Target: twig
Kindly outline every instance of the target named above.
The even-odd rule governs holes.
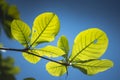
[[[62,63],[58,61],[53,60],[49,58],[47,58],[43,56],[38,55],[31,52],[27,52],[29,51],[25,49],[21,49],[9,48],[0,48],[0,50],[5,50],[14,51],[21,52],[25,52],[32,55],[42,58],[46,60],[54,62],[65,66],[69,66],[69,64],[67,63]]]

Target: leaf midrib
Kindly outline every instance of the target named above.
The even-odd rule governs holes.
[[[20,30],[20,31],[22,34],[25,41],[25,43],[27,46],[28,48],[28,43],[26,38],[23,32],[17,23],[18,22],[15,22],[17,26]]]
[[[94,40],[91,42],[80,51],[69,61],[71,62],[82,52],[93,43],[94,43],[95,40]],[[95,39],[98,39],[102,36],[105,34],[100,35],[98,38]]]
[[[64,46],[64,41],[61,37],[61,42],[64,48],[66,55],[68,52],[65,45]],[[65,42],[67,42],[66,40]]]
[[[112,66],[105,66],[95,65],[91,65],[87,64],[89,65],[81,64],[79,65],[81,66],[90,67],[101,68],[107,68]]]
[[[33,44],[39,39],[42,34],[46,29],[54,17],[55,15],[53,12],[53,15],[51,19],[50,19],[48,23],[39,35],[33,42],[30,46],[31,48]]]

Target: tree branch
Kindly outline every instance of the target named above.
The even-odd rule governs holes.
[[[27,49],[21,49],[9,48],[0,48],[0,50],[5,50],[14,51],[21,52],[25,52],[32,55],[42,58],[46,60],[54,62],[65,66],[71,66],[67,63],[63,63],[53,60],[49,58],[47,58],[43,56],[38,55],[31,52],[30,51],[29,53]]]

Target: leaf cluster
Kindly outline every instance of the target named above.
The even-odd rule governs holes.
[[[113,62],[111,60],[105,59],[100,59],[100,58],[105,52],[108,46],[108,38],[105,32],[100,29],[96,28],[91,28],[83,31],[78,34],[74,40],[74,42],[71,54],[70,55],[69,57],[69,50],[70,50],[68,41],[66,37],[64,35],[60,37],[58,41],[57,46],[53,46],[49,45],[42,48],[36,48],[36,46],[42,43],[49,42],[53,41],[58,33],[60,28],[60,23],[59,19],[55,13],[50,12],[46,12],[41,14],[36,17],[33,23],[32,32],[29,26],[24,22],[20,20],[14,20],[11,25],[11,32],[15,40],[16,40],[24,46],[24,49],[21,51],[24,58],[31,63],[35,64],[42,58],[51,61],[46,64],[46,69],[48,72],[49,73],[54,76],[61,76],[65,74],[68,70],[69,66],[71,66],[74,68],[78,69],[87,75],[94,75],[100,72],[107,70],[113,66]],[[63,58],[63,59],[59,61],[55,61],[48,58],[60,57],[58,56],[62,56]],[[45,57],[43,56],[47,56],[47,58]]]
[[[0,80],[16,80],[14,75],[18,74],[20,72],[20,68],[18,66],[14,66],[14,59],[8,56],[9,57],[3,58],[2,59],[2,55],[0,52]]]

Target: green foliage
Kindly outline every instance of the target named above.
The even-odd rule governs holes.
[[[69,44],[67,39],[66,36],[64,36],[64,35],[60,37],[58,41],[57,46],[61,49],[67,54],[63,55],[63,57],[67,58],[69,51]]]
[[[60,24],[59,21],[58,16],[51,12],[47,12],[43,13],[36,17],[34,21],[32,29],[32,34],[28,25],[27,24],[20,20],[14,20],[11,25],[12,34],[15,40],[16,40],[26,47],[27,48],[35,47],[39,44],[45,42],[49,42],[53,41],[55,36],[56,36],[59,31]],[[31,34],[33,35],[31,37],[31,39],[29,39],[30,35]]]
[[[40,53],[44,55],[44,56],[53,57],[57,57],[61,56],[65,54],[64,51],[63,52],[60,48],[53,46],[52,46],[49,45],[45,47],[40,49],[39,52]]]
[[[31,63],[35,64],[42,58],[35,56],[36,55],[38,55],[42,56],[42,54],[39,54],[39,50],[29,50],[28,52],[32,53],[32,54],[28,54],[27,52],[23,52],[22,54],[25,59],[26,60]],[[34,54],[35,54],[34,56],[33,54]]]
[[[23,46],[28,47],[29,45],[28,44],[30,40],[30,37],[29,39],[31,31],[29,26],[25,23],[23,21],[17,20],[13,20],[13,22],[11,24],[11,31],[14,38],[15,39],[20,42]]]
[[[112,67],[113,65],[112,61],[108,60],[103,60],[105,59],[101,60],[93,60],[82,62],[73,63],[73,65],[72,66],[79,69],[79,70],[88,75],[92,75],[96,74],[100,72],[102,72]]]
[[[72,62],[75,61],[84,60],[97,59],[101,57],[103,55],[107,48],[108,44],[108,39],[105,33],[101,30],[97,28],[93,28],[91,29],[90,29],[80,32],[76,37],[74,41],[74,43],[72,53],[70,57],[70,61]]]
[[[4,0],[0,0],[0,23],[4,26],[0,28],[3,28],[6,34],[9,38],[12,38],[11,30],[11,26],[10,26],[12,21],[15,19],[20,19],[19,12],[17,9],[18,8],[14,5],[10,5]]]
[[[2,54],[0,52],[0,80],[15,80],[15,79],[14,75],[18,74],[20,72],[20,68],[16,66],[14,66],[14,59],[10,57],[4,58],[2,58]]]
[[[60,62],[65,63],[67,64],[63,65],[65,64],[62,65],[57,63],[49,62],[48,63],[46,66],[46,69],[51,75],[56,76],[60,76],[64,74],[66,72],[65,69],[67,69],[67,66],[71,66],[76,68],[78,69],[87,75],[94,75],[100,72],[102,72],[112,67],[113,66],[113,62],[109,60],[99,60],[99,59],[104,53],[107,48],[108,44],[108,39],[106,33],[101,30],[97,28],[93,28],[89,29],[79,33],[75,39],[74,42],[72,53],[70,56],[70,57],[68,56],[67,58],[66,57]],[[63,36],[59,38],[58,43],[58,47],[59,47],[64,51],[67,53],[69,50],[67,38],[64,36]],[[55,71],[55,70],[59,71],[58,73],[56,72]],[[69,59],[66,59],[68,58],[69,57]]]
[[[66,70],[67,66],[64,66],[64,65],[53,62],[48,62],[46,65],[46,70],[53,76],[61,76],[66,73],[67,69]]]
[[[0,48],[4,47],[3,46],[1,42],[0,44]]]
[[[61,49],[54,46],[47,46],[43,48],[39,49],[35,49],[34,47],[35,47],[39,44],[45,42],[49,42],[53,41],[55,37],[59,31],[60,25],[59,20],[56,14],[55,14],[51,12],[47,12],[43,13],[36,17],[34,21],[32,29],[32,33],[31,32],[31,31],[28,25],[22,21],[20,20],[13,20],[12,24],[11,25],[11,31],[14,38],[16,40],[22,44],[25,48],[25,51],[29,51],[27,52],[31,53],[35,54],[36,55],[29,54],[26,52],[23,52],[23,57],[28,61],[31,63],[36,64],[40,59],[40,57],[37,57],[40,56],[57,57],[58,57],[65,54]],[[30,34],[32,34],[31,36],[31,37],[30,39]],[[39,56],[34,56],[37,55]],[[32,47],[32,51],[31,49]]]
[[[41,58],[36,56],[35,55],[41,56],[55,57],[58,57],[65,54],[62,50],[57,47],[48,45],[48,46],[45,47],[40,49],[29,50],[29,52],[33,53],[33,54],[26,54],[28,53],[23,52],[23,55],[25,59],[31,63],[36,64]],[[34,55],[32,55],[34,54],[36,54]]]
[[[33,24],[32,33],[31,42],[31,46],[33,46],[33,47],[39,44],[40,43],[46,42],[50,42],[54,40],[54,38],[57,34],[59,32],[60,24],[59,20],[56,14],[55,14],[51,12],[48,12],[44,13],[36,17]]]
[[[67,39],[64,35],[60,37],[57,43],[57,47],[49,45],[45,47],[37,49],[36,46],[44,42],[49,42],[53,41],[55,37],[58,33],[59,32],[60,24],[59,20],[56,14],[51,12],[46,12],[37,16],[34,21],[32,29],[32,33],[28,25],[22,21],[18,20],[14,20],[11,25],[11,28],[12,34],[15,40],[16,40],[20,43],[25,47],[23,50],[16,50],[22,52],[24,58],[31,63],[36,64],[41,58],[51,61],[46,64],[46,69],[48,72],[49,73],[54,76],[61,76],[68,72],[68,67],[71,66],[74,68],[78,69],[87,75],[94,75],[100,72],[102,72],[109,69],[109,68],[113,67],[113,63],[111,60],[103,59],[99,59],[105,52],[108,46],[108,38],[105,32],[97,28],[91,28],[83,31],[79,33],[76,37],[74,41],[73,48],[71,53],[69,57],[69,44]],[[58,56],[62,56],[63,59],[59,61],[52,60],[51,58],[56,57],[60,57]],[[25,80],[30,80],[33,78],[29,78]],[[47,56],[49,58],[47,58],[43,56]],[[30,35],[31,33],[31,37]]]

